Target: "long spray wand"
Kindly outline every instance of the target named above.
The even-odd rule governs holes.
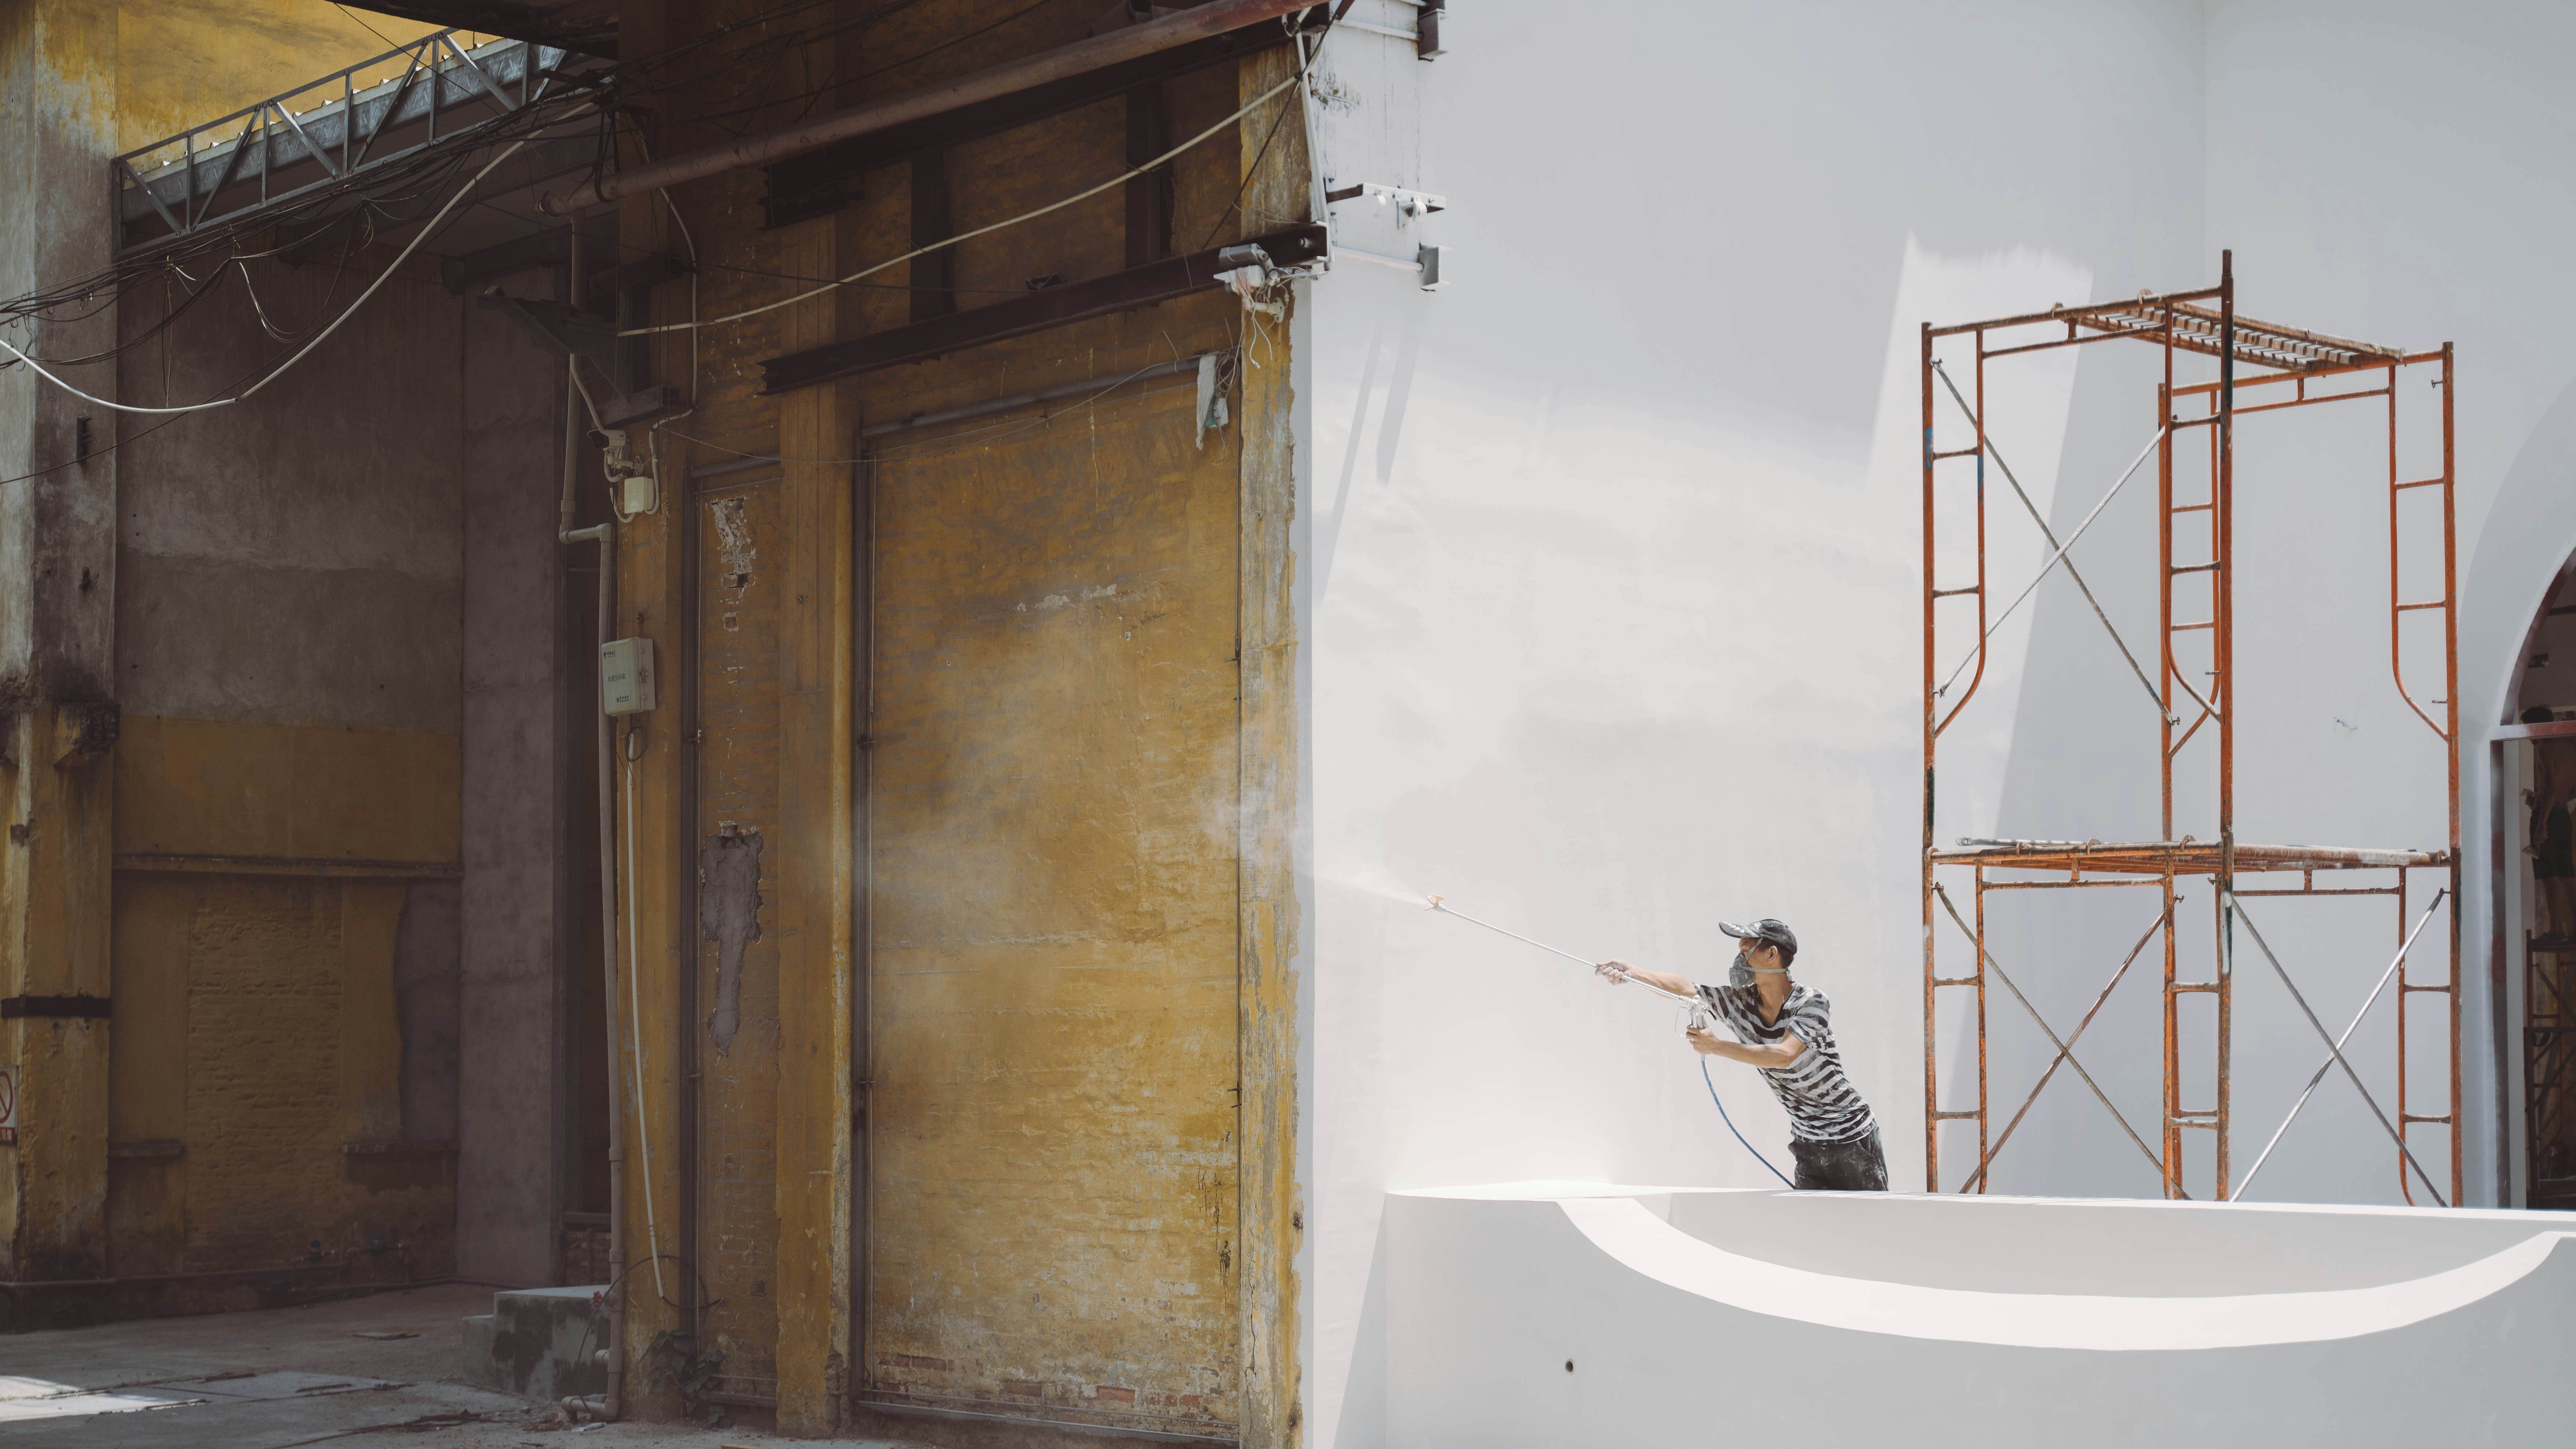
[[[1599,963],[1538,941],[1446,906],[1441,895],[1428,896],[1428,910],[1447,914],[1599,971]],[[1677,993],[1634,977],[1625,977],[1628,981],[1673,1000],[1698,1005],[1698,998]]]
[[[1448,915],[1599,971],[1600,963],[1536,940],[1446,906],[1443,896],[1430,895],[1427,909]],[[1704,1083],[1727,1128],[1742,1147],[1785,1185],[1795,1189],[1794,1183],[1745,1139],[1733,1123],[1715,1089],[1705,1056],[1699,1060]],[[1702,1022],[1702,1003],[1697,996],[1677,993],[1628,974],[1621,979],[1673,1000],[1690,1004],[1694,1009],[1692,1026],[1695,1030]]]

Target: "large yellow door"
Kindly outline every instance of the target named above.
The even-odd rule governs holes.
[[[1190,387],[1141,384],[1053,420],[1001,419],[946,438],[912,435],[879,452],[869,471],[873,658],[868,746],[870,952],[863,1382],[871,1396],[1137,1427],[1209,1431],[1236,1418],[1237,884],[1236,452],[1231,431],[1195,439]]]

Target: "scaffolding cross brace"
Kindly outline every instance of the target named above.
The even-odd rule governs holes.
[[[1926,1189],[1941,1192],[1943,1132],[1974,1131],[1973,1167],[1952,1190],[1988,1192],[1998,1154],[2072,1048],[2022,999],[2058,1051],[1999,1139],[1990,1141],[1987,1016],[1990,895],[2126,887],[2157,891],[2163,952],[2160,1142],[2146,1153],[2168,1198],[2195,1197],[2187,1133],[2210,1132],[2205,1196],[2231,1199],[2234,958],[2243,898],[2262,896],[2362,903],[2384,896],[2396,907],[2394,1167],[2401,1193],[2412,1203],[2411,1168],[2444,1204],[2462,1199],[2459,742],[2453,348],[2409,351],[2251,319],[2238,313],[2231,255],[2214,287],[1921,329],[1923,710],[1922,916]],[[2151,841],[1961,839],[1948,846],[1935,838],[1942,741],[1987,680],[1987,644],[2004,617],[1991,611],[1984,466],[1990,458],[1988,363],[2013,356],[2116,341],[2159,349],[2163,368],[2155,389],[2157,663],[2159,836]],[[2447,839],[2435,849],[2253,844],[2236,838],[2238,706],[2235,428],[2251,414],[2378,399],[2385,419],[2389,672],[2397,695],[2430,732],[2444,761]],[[2428,373],[2439,392],[2439,474],[2409,478],[2400,471],[2400,380]],[[2409,884],[2428,877],[2442,882],[2430,912],[2447,900],[2446,968],[2438,978],[2410,970]],[[2196,740],[2216,790],[2206,836],[2177,832],[2176,767]],[[2134,671],[2137,662],[2088,582],[2066,557],[2103,509],[2060,544],[2016,477],[2006,476],[2041,531]],[[2199,970],[2176,908],[2188,880],[2210,882],[2209,949]],[[1966,514],[1960,536],[1974,535],[1974,580],[1943,588],[1943,525]],[[1975,1060],[1943,1072],[1940,1007],[1962,1000]],[[2409,616],[2438,618],[2441,695],[2419,698],[2407,666],[2429,664],[2434,647]],[[1935,915],[1946,913],[1969,940],[1970,964],[1944,976]],[[2433,1127],[2447,1138],[2448,1191],[2434,1184],[2414,1132]],[[1960,447],[1942,448],[1935,384],[1949,393],[1971,436]],[[2411,1025],[2419,999],[2441,1018],[2434,1044]],[[1963,918],[1943,881],[1967,874],[1973,909]],[[2128,971],[2124,961],[2076,1031],[2080,1038]],[[2178,376],[2197,356],[2216,359],[2215,378]],[[2444,1063],[2431,1083],[2416,1055],[2435,1044]],[[2401,579],[2428,588],[2438,561],[2439,594],[2405,598]],[[2093,1075],[2075,1069],[2116,1118],[2121,1112]],[[2178,557],[2177,536],[2201,545]]]

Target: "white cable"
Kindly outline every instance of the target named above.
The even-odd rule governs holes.
[[[301,361],[356,313],[437,229],[446,217],[495,169],[553,126],[595,109],[587,104],[504,149],[462,186],[347,309],[295,353],[249,387],[232,396],[179,407],[139,407],[114,402],[86,393],[56,376],[2,338],[0,348],[61,389],[87,402],[119,412],[152,415],[173,415],[207,410],[247,400]]]
[[[631,1029],[629,1044],[635,1084],[635,1121],[643,1168],[643,1195],[648,1234],[648,1253],[653,1263],[657,1295],[667,1300],[653,1208],[653,1185],[642,1066],[643,1050],[640,1015],[640,990],[637,979],[636,925],[634,901],[637,891],[626,891]],[[625,820],[627,840],[627,869],[631,880],[635,872],[636,856],[634,841],[633,760],[631,756],[625,760]]]
[[[1284,91],[1302,83],[1302,77],[1290,77],[1220,122],[1150,161],[1087,190],[1029,212],[914,249],[841,278],[773,302],[717,318],[620,331],[619,337],[643,336],[724,325],[785,307],[858,281],[916,257],[1061,210],[1145,174],[1201,144]]]
[[[40,364],[4,339],[0,339],[0,348],[64,391],[84,401],[119,412],[160,415],[189,413],[229,405],[239,399],[229,398],[178,407],[142,407],[119,404],[87,393],[49,372]]]
[[[688,406],[680,413],[659,419],[647,430],[648,451],[659,507],[667,502],[658,496],[662,488],[662,468],[659,453],[659,435],[671,423],[693,416],[697,409],[700,385],[700,337],[693,324],[690,335],[690,394]],[[700,315],[698,255],[693,236],[665,188],[655,190],[675,226],[679,229],[691,263],[690,285],[690,321],[694,324]]]

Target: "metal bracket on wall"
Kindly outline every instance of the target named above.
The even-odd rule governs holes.
[[[1392,205],[1399,214],[1399,224],[1406,224],[1416,217],[1446,210],[1448,204],[1445,196],[1379,183],[1359,183],[1346,187],[1328,190],[1324,197],[1328,205],[1351,200],[1372,200],[1382,207]]]
[[[609,371],[614,363],[615,327],[599,317],[562,302],[518,298],[487,291],[476,300],[521,324],[535,340],[560,357],[581,356]]]
[[[477,296],[477,301],[515,320],[542,346],[559,357],[579,357],[591,362],[603,376],[617,377],[617,328],[594,313],[559,302],[512,297],[491,291]],[[606,429],[648,422],[683,411],[688,404],[676,388],[655,384],[605,398],[598,403],[598,422]]]
[[[73,994],[69,995],[19,995],[0,999],[0,1020],[49,1018],[56,1019],[107,1020],[111,1017],[110,997]]]

